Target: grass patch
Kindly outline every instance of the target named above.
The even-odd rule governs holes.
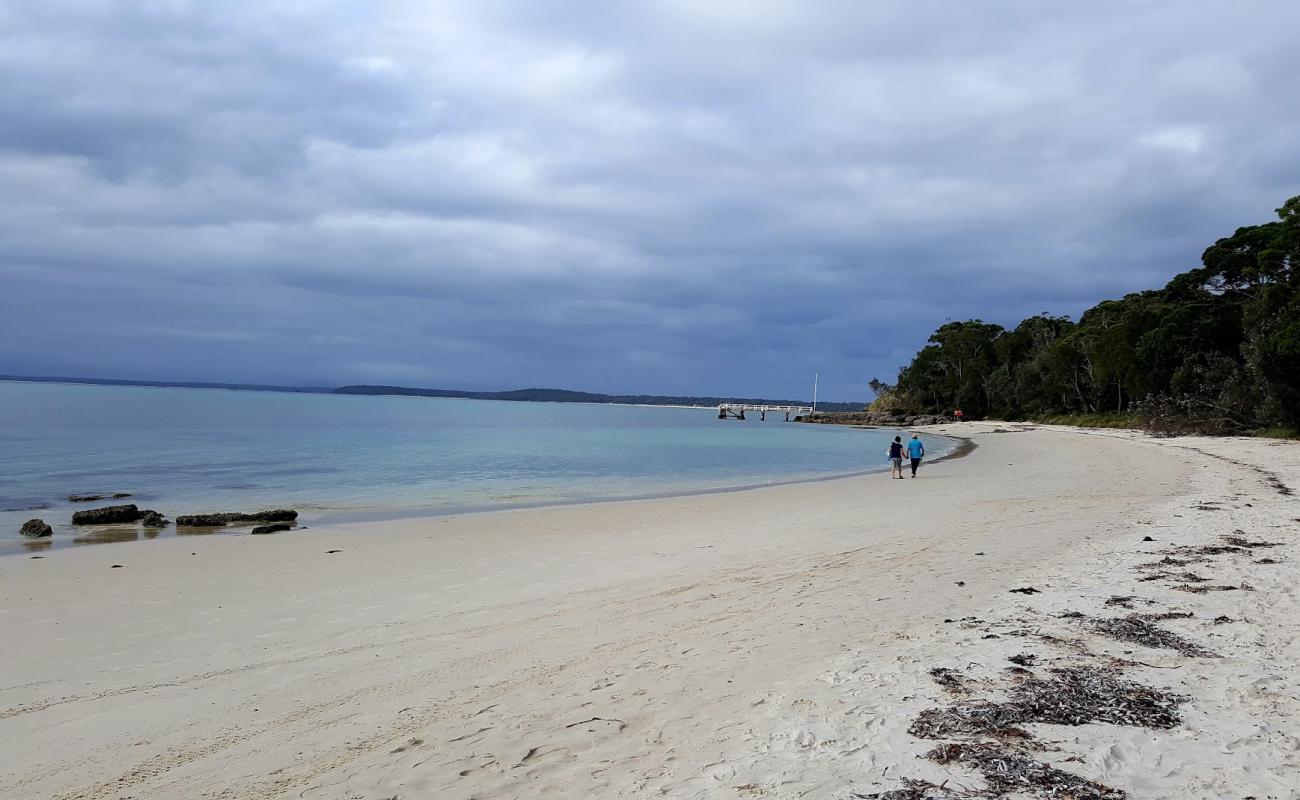
[[[1253,432],[1254,436],[1263,438],[1280,439],[1300,439],[1300,429],[1292,427],[1278,426],[1257,430]]]
[[[1141,429],[1146,421],[1144,417],[1136,413],[1130,412],[1111,412],[1109,413],[1066,414],[1037,417],[1032,421],[1044,424],[1065,425],[1090,428],[1112,428]]]

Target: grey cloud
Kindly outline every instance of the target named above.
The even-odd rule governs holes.
[[[792,2],[522,3],[0,3],[0,182],[0,371],[248,381],[365,381],[492,388],[544,385],[615,391],[806,395],[807,372],[822,371],[824,396],[862,398],[867,377],[888,377],[944,319],[977,316],[1009,325],[1036,312],[1076,313],[1102,298],[1157,285],[1194,264],[1203,246],[1239,225],[1260,221],[1300,187],[1300,93],[1291,31],[1300,28],[1300,10],[1291,3],[1115,2],[1058,8],[1030,2],[797,4]]]

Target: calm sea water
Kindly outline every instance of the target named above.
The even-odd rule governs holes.
[[[719,422],[714,410],[465,400],[0,382],[0,553],[49,546],[24,540],[17,532],[24,520],[39,516],[55,527],[54,545],[147,537],[136,525],[96,531],[72,527],[70,493],[129,491],[138,505],[159,510],[171,520],[180,514],[293,506],[306,526],[349,516],[414,515],[496,507],[672,493],[770,483],[884,468],[883,450],[892,433],[757,420]],[[951,446],[948,439],[929,440],[932,456]]]

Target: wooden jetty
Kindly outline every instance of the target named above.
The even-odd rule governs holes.
[[[759,413],[761,421],[765,421],[767,413],[783,413],[787,422],[791,421],[792,414],[797,421],[799,417],[810,415],[814,409],[810,406],[780,405],[758,405],[739,403],[725,403],[718,406],[718,420],[731,419],[746,420],[746,412]]]

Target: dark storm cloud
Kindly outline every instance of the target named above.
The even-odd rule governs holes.
[[[1070,7],[1037,3],[508,3],[0,2],[0,372],[279,382],[378,382],[495,388],[540,385],[619,391],[804,395],[810,372],[822,372],[824,395],[862,398],[867,377],[890,377],[941,321],[972,316],[1009,324],[1036,312],[1076,314],[1099,299],[1157,285],[1194,264],[1202,247],[1239,225],[1261,221],[1300,187],[1300,97],[1292,35],[1300,19],[1295,3],[1114,2]]]

